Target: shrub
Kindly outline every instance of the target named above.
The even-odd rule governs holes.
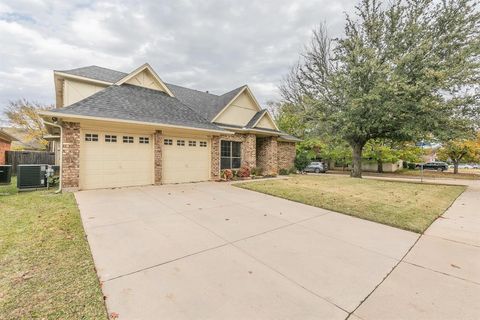
[[[414,163],[408,163],[408,169],[415,170],[416,168],[416,164]]]
[[[251,175],[256,176],[261,176],[262,174],[262,169],[258,167],[254,167],[250,169]]]
[[[290,173],[288,169],[283,168],[279,170],[279,175],[289,175],[289,173]]]
[[[407,161],[403,161],[402,166],[405,170],[406,169],[408,168],[408,162]]]
[[[297,168],[296,170],[295,166],[294,166],[290,168],[289,171],[290,174],[296,174],[297,172]]]
[[[221,177],[225,180],[231,180],[233,177],[233,173],[231,169],[224,169],[221,173]]]
[[[239,169],[237,173],[237,176],[242,178],[249,177],[250,177],[251,171],[249,167],[248,166],[244,166]]]
[[[302,153],[297,154],[294,162],[296,169],[300,171],[301,172],[305,171],[304,170],[310,163],[311,162],[306,153],[302,152]]]

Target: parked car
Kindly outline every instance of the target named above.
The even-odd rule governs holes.
[[[325,173],[326,171],[326,165],[321,162],[311,162],[305,169],[304,171],[306,172]]]
[[[423,164],[423,169],[426,170],[433,170],[442,171],[442,172],[449,169],[447,168],[449,167],[447,163],[438,161],[433,161],[435,162],[428,162]],[[420,164],[416,166],[420,169],[422,168],[422,164]]]
[[[472,165],[468,164],[459,164],[458,167],[460,169],[473,169],[474,167]]]

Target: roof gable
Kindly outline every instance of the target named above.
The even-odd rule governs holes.
[[[129,84],[146,88],[154,90],[161,91],[165,93],[171,97],[174,97],[173,93],[170,90],[151,67],[148,63],[146,63],[138,68],[115,83],[116,85]]]
[[[253,128],[266,129],[279,130],[279,129],[275,122],[268,111],[265,109],[259,112],[260,116],[257,117],[257,119],[252,118],[252,119],[249,123],[252,129]]]
[[[211,121],[214,122],[221,122],[222,114],[226,113],[229,108],[236,105],[242,108],[250,108],[256,112],[260,111],[261,109],[260,105],[247,85],[245,85],[232,91],[224,95],[228,100],[224,99],[225,105]],[[235,92],[235,95],[231,94]],[[245,125],[245,123],[242,124]]]

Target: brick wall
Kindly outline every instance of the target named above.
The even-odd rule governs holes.
[[[213,136],[211,140],[211,179],[214,180],[218,180],[220,177],[220,137],[218,136]]]
[[[79,189],[79,178],[80,156],[80,127],[79,123],[68,122],[64,122],[62,126],[63,127],[62,142],[63,153],[62,156],[62,186],[66,191]]]
[[[291,142],[279,142],[277,143],[278,155],[278,169],[289,169],[293,167],[296,154],[296,150],[295,143]]]
[[[248,134],[244,135],[244,141],[242,144],[242,166],[247,166],[251,168],[252,168],[257,166],[256,159],[256,136],[253,134]]]
[[[11,142],[0,139],[0,165],[4,165],[5,163],[5,152],[10,150]]]
[[[277,137],[264,137],[262,138],[257,138],[256,141],[257,163],[257,167],[261,169],[263,175],[278,175],[278,152]]]
[[[211,178],[215,180],[220,178],[220,150],[221,140],[228,141],[234,141],[242,143],[241,147],[242,161],[241,166],[248,166],[251,168],[256,167],[256,136],[253,134],[235,134],[233,135],[227,135],[215,136],[212,138],[211,157]]]
[[[156,131],[154,134],[154,183],[157,185],[161,184],[162,180],[162,152],[163,138],[162,131]]]

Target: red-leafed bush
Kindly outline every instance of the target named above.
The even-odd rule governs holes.
[[[250,177],[251,171],[250,173],[250,168],[247,166],[243,166],[245,167],[242,167],[238,170],[237,175],[238,177],[243,178]]]

